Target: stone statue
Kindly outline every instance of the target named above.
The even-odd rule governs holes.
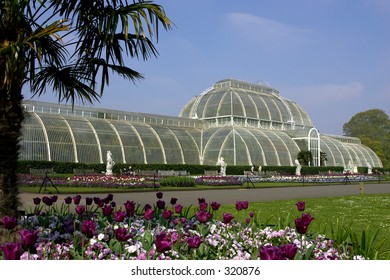
[[[354,165],[352,161],[353,160],[349,160],[347,170],[351,173],[353,173],[354,169]]]
[[[113,170],[112,172],[113,167],[115,164],[115,163],[112,158],[112,153],[109,151],[107,151],[106,164],[106,175],[110,176],[113,175]]]
[[[300,176],[301,174],[301,165],[298,159],[295,160],[296,172],[295,170],[295,175]]]
[[[368,170],[367,169],[367,174],[372,174],[372,167],[369,162],[367,162],[367,166]]]
[[[227,166],[226,162],[225,162],[223,157],[222,156],[218,162],[219,166],[220,164],[220,175],[222,176],[226,176],[226,166]]]

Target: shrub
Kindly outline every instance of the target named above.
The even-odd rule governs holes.
[[[195,185],[195,179],[191,177],[185,176],[176,176],[172,177],[167,177],[160,180],[160,186],[165,187],[171,186],[172,187],[194,187]]]

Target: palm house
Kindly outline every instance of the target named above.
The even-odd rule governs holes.
[[[77,106],[73,108],[67,105],[33,101],[24,101],[26,117],[23,125],[20,160],[41,160],[65,162],[94,163],[104,163],[106,151],[111,151],[113,159],[118,163],[136,164],[171,163],[215,165],[221,157],[230,165],[292,166],[300,150],[310,150],[313,157],[312,166],[326,165],[331,166],[347,166],[350,161],[359,166],[383,167],[379,157],[370,149],[362,144],[358,138],[323,134],[315,128],[308,114],[296,103],[281,96],[279,92],[267,85],[250,83],[233,79],[226,79],[216,83],[209,89],[196,96],[185,105],[177,117],[138,113]],[[321,162],[321,152],[326,154],[327,161]]]

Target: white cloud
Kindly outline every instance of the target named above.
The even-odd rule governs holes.
[[[233,28],[236,29],[236,33],[242,35],[251,40],[261,43],[272,45],[275,43],[279,44],[282,43],[290,43],[294,42],[296,43],[302,41],[309,32],[310,34],[310,30],[296,27],[266,18],[245,13],[228,13],[227,16],[228,21]]]

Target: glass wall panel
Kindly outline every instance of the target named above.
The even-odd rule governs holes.
[[[220,155],[221,148],[223,144],[225,139],[231,130],[223,127],[221,128],[217,128],[215,129],[213,128],[205,131],[203,135],[204,143],[204,164],[212,165],[216,164]],[[222,157],[225,157],[225,155],[221,154]]]
[[[200,150],[191,134],[190,134],[186,131],[181,129],[171,128],[172,133],[173,132],[180,143],[184,156],[184,162],[187,164],[200,164],[199,154]]]
[[[281,118],[280,113],[278,109],[273,101],[273,97],[269,96],[264,96],[263,99],[266,104],[267,108],[268,107],[270,114],[270,120],[277,121],[282,121]]]
[[[232,100],[229,102],[232,103],[233,111],[233,115],[238,116],[242,116],[246,117],[246,113],[243,107],[243,104],[241,98],[235,93],[231,91],[228,93],[230,93]],[[246,95],[241,95],[244,96]]]
[[[119,163],[123,163],[122,151],[118,137],[115,131],[111,125],[110,122],[104,119],[89,119],[89,121],[95,130],[98,136],[101,147],[101,151],[104,164],[106,161],[106,155],[109,150],[112,154],[112,157],[115,162]]]
[[[283,143],[283,144],[286,148],[286,153],[284,153],[280,154],[281,160],[281,164],[284,165],[293,165],[296,158],[300,150],[296,142],[290,137],[285,133],[281,131],[274,131],[271,133],[273,133],[279,137]]]
[[[21,133],[22,133],[21,147],[19,157],[22,160],[31,160],[44,161],[49,160],[49,157],[46,143],[42,127],[35,114],[33,113],[29,113],[24,120]]]
[[[242,116],[245,116],[249,118],[257,119],[259,118],[258,111],[252,98],[250,93],[246,94],[240,94],[239,96],[245,106],[245,114]]]
[[[158,163],[162,164],[166,162],[165,161],[164,155],[160,141],[156,136],[154,130],[149,126],[141,124],[132,124],[140,136],[144,145],[146,156],[146,162],[149,163]]]
[[[271,114],[269,109],[263,98],[264,95],[262,94],[251,94],[251,96],[256,105],[259,115],[259,119],[266,120],[271,120]]]
[[[209,96],[204,112],[204,117],[207,118],[219,116],[218,112],[219,108],[221,110],[223,110],[227,107],[222,104],[220,105],[221,102],[227,102],[225,96],[228,93],[222,92],[214,92],[213,94]],[[229,115],[231,114],[230,112]]]
[[[265,165],[272,166],[276,166],[280,164],[279,156],[276,150],[276,148],[272,141],[268,136],[266,133],[266,130],[252,130],[254,136],[255,134],[256,139],[260,142],[264,152],[265,158],[264,166]]]
[[[136,133],[135,129],[127,122],[113,122],[113,124],[117,130],[120,136],[124,150],[126,163],[145,163],[144,154],[144,150],[141,142],[139,138]]]
[[[164,148],[167,163],[184,163],[184,157],[183,153],[182,148],[176,137],[171,130],[166,127],[158,126],[153,126],[151,127],[155,130],[159,137],[161,141]]]
[[[94,133],[90,126],[88,121],[86,119],[82,118],[65,117],[73,133],[75,140],[77,151],[78,161],[85,163],[100,163],[100,155],[99,146]]]
[[[278,153],[279,163],[281,165],[287,166],[292,165],[291,155],[290,154],[285,144],[277,134],[271,131],[267,131],[266,133],[268,138],[270,139],[274,146],[277,153]]]
[[[66,123],[61,116],[57,115],[41,114],[41,119],[46,129],[50,147],[51,156],[51,160],[61,162],[75,162],[75,151],[73,143],[69,129]]]
[[[255,136],[254,133],[255,130],[250,129],[240,130],[237,129],[236,131],[243,140],[245,142],[246,146],[249,151],[251,160],[252,161],[247,163],[247,164],[264,165],[265,159],[263,147]]]

